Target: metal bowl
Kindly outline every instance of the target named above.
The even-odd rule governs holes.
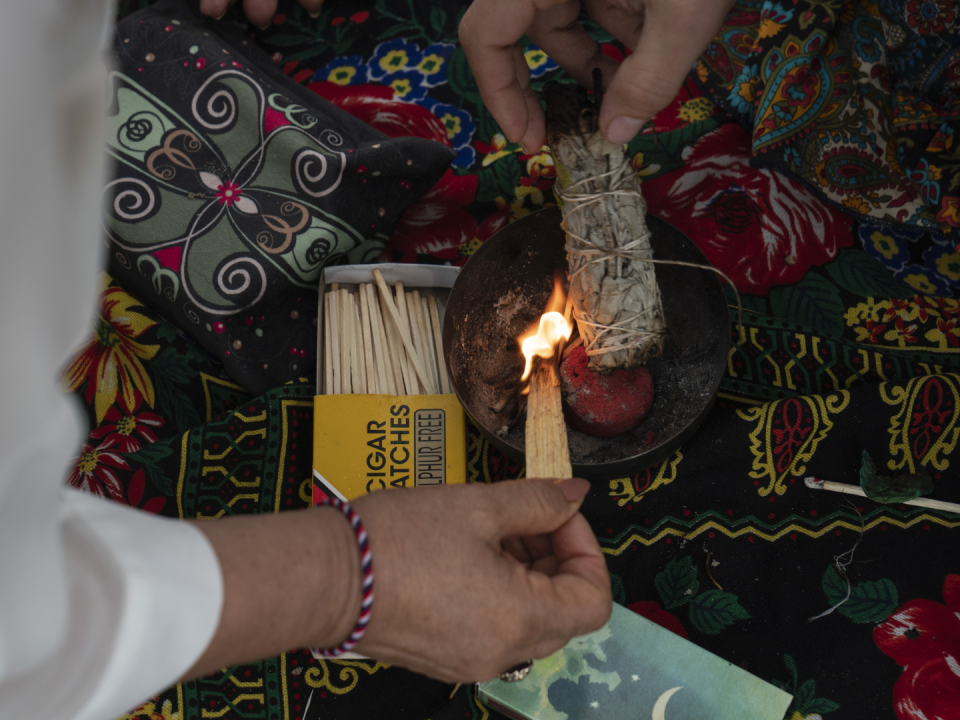
[[[517,340],[544,312],[556,274],[566,272],[565,236],[560,209],[552,206],[523,217],[492,236],[465,264],[450,294],[445,315],[443,334],[444,351],[454,390],[472,420],[495,447],[517,462],[523,463],[525,441],[524,402],[517,390],[524,363]],[[713,405],[726,365],[732,333],[727,304],[718,276],[709,270],[660,263],[655,266],[668,330],[663,357],[649,363],[656,395],[650,414],[638,428],[614,438],[594,438],[567,427],[574,475],[599,480],[632,475],[665,459],[693,434]],[[707,259],[684,234],[658,218],[647,215],[655,258],[707,265]]]

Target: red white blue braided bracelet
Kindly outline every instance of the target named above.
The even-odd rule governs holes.
[[[339,646],[327,649],[311,648],[313,655],[318,658],[335,658],[353,650],[365,634],[370,618],[373,599],[373,576],[372,553],[369,546],[368,537],[364,527],[359,517],[350,505],[336,497],[327,497],[318,505],[327,506],[333,506],[342,512],[350,524],[356,537],[361,557],[362,587],[362,599],[360,611],[357,621],[351,633]]]

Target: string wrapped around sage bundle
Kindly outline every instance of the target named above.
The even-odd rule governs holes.
[[[664,316],[645,216],[646,206],[635,171],[622,146],[609,143],[598,128],[599,106],[590,101],[582,87],[549,83],[544,90],[547,108],[547,134],[557,173],[555,191],[562,210],[567,238],[570,289],[573,311],[592,370],[605,371],[640,366],[661,355],[665,333]]]

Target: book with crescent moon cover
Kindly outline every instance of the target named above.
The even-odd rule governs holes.
[[[546,658],[535,661],[527,677],[519,682],[490,681],[479,684],[479,698],[486,705],[516,720],[598,720],[603,717],[624,720],[782,720],[792,700],[791,695],[632,611],[615,604],[609,622],[597,632],[571,640],[565,648]]]

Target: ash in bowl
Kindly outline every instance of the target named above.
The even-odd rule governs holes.
[[[444,348],[453,385],[467,412],[494,445],[521,463],[525,444],[524,398],[519,393],[524,362],[516,338],[533,327],[547,307],[556,273],[565,269],[564,235],[558,208],[549,208],[522,218],[490,238],[464,267],[450,295],[444,329]],[[726,363],[731,331],[725,298],[715,275],[709,270],[657,263],[656,270],[662,296],[668,331],[663,356],[647,365],[653,378],[656,399],[646,421],[630,432],[611,438],[592,437],[567,427],[573,473],[589,477],[614,477],[639,471],[664,459],[692,434],[713,403]],[[649,215],[655,258],[707,264],[699,250],[680,231]]]

